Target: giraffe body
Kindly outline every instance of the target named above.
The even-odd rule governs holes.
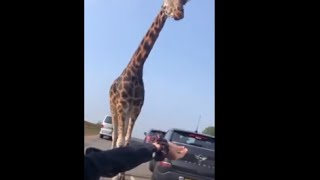
[[[184,11],[183,6],[186,4],[187,0],[165,0],[160,11],[138,47],[127,66],[118,78],[116,78],[110,88],[109,93],[110,107],[113,124],[112,143],[111,148],[115,148],[129,145],[134,125],[141,111],[144,101],[145,93],[143,79],[143,66],[157,39],[168,17],[171,17],[175,20],[181,20],[184,16]],[[124,172],[113,178],[116,179],[124,180]]]

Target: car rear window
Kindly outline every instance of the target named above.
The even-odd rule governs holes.
[[[105,123],[112,124],[112,118],[109,116],[107,116],[104,121]]]
[[[214,138],[199,134],[195,133],[186,132],[180,131],[174,131],[172,135],[171,141],[176,141],[174,142],[182,143],[195,146],[201,147],[214,150],[215,146],[215,140]]]
[[[161,136],[159,137],[164,137],[165,133],[166,132],[158,131],[152,131],[148,134],[151,136],[155,136],[159,134]]]

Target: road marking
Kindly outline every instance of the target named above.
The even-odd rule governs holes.
[[[130,178],[131,180],[135,180],[136,179],[132,176],[130,176]]]

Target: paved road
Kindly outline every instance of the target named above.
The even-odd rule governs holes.
[[[148,163],[144,163],[134,169],[130,171],[126,172],[126,180],[150,180],[151,178],[151,173],[148,169]],[[88,147],[95,147],[101,149],[109,149],[111,146],[111,140],[101,139],[97,136],[86,136],[85,139],[85,145],[84,150]],[[133,138],[131,144],[139,143],[143,142],[141,140]],[[111,178],[102,178],[99,180],[111,180]]]

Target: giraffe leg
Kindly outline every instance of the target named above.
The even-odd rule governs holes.
[[[115,176],[111,179],[114,180],[119,180],[119,174]]]
[[[117,127],[118,133],[118,137],[116,142],[116,146],[117,148],[119,147],[123,147],[124,143],[125,129],[125,123],[126,117],[126,113],[118,113],[118,129]]]
[[[115,119],[117,122],[117,140],[112,142],[117,143],[115,144],[117,148],[125,146],[124,145],[124,138],[126,133],[125,132],[126,121],[127,121],[129,116],[128,115],[128,111],[125,105],[124,104],[121,108],[117,108],[117,119]],[[119,174],[111,179],[113,180],[125,180],[125,176],[124,172],[120,172],[122,173],[117,173]]]
[[[111,149],[114,149],[116,147],[116,143],[118,138],[118,123],[116,119],[114,122],[113,120],[113,125],[112,140]],[[118,116],[112,116],[116,118]]]
[[[125,180],[125,173],[123,172],[124,173],[119,173],[119,180]]]
[[[126,146],[130,146],[129,145],[131,141],[132,133],[135,122],[137,115],[133,116],[133,117],[131,116],[129,120],[128,125],[127,133],[126,133],[124,145]]]
[[[126,127],[125,129],[126,120],[128,120],[128,116],[124,113],[120,115],[119,114],[118,129],[118,138],[116,144],[117,147],[123,147],[124,145],[124,139],[126,132],[125,134]],[[126,173],[122,172],[118,174],[117,180],[125,180],[125,174]]]
[[[119,174],[112,178],[112,180],[125,180],[125,175],[123,173],[119,173]]]
[[[124,120],[128,121],[128,123],[125,137],[124,146],[129,146],[129,144],[131,140],[132,133],[135,122],[140,113],[140,110],[137,109],[134,113],[133,112],[131,116],[128,120],[127,118]],[[117,179],[112,179],[115,180],[125,180],[125,172],[121,172],[120,174],[119,172]]]
[[[117,116],[117,120],[116,118],[113,125],[113,137],[117,137],[112,139],[112,148],[116,148],[124,146],[123,145],[125,123],[125,118],[123,114],[119,114],[121,115]],[[112,178],[112,180],[125,180],[125,178],[124,173],[118,173],[117,175]]]
[[[125,140],[129,133],[131,138],[132,129],[131,120],[131,119],[129,115],[130,115],[129,112],[131,111],[127,111],[125,115],[123,128],[124,133],[120,134],[119,132],[119,136],[121,136],[121,134],[124,140],[121,145],[123,146],[127,146],[125,142],[126,142]],[[122,172],[118,174],[118,180],[125,180],[125,172]]]
[[[118,136],[118,118],[117,113],[115,107],[116,106],[111,106],[110,111],[111,109],[112,117],[112,126],[113,124],[112,140],[111,149],[114,149],[116,146],[116,144]],[[112,104],[111,102],[110,104]]]

